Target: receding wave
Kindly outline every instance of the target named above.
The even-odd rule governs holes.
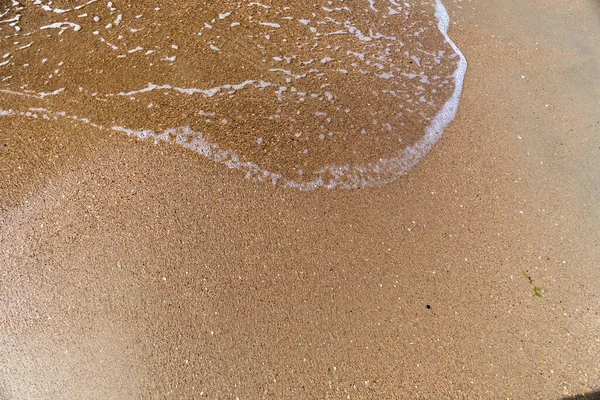
[[[155,2],[103,1],[0,1],[0,80],[1,116],[14,118],[71,119],[90,124],[100,130],[121,132],[141,138],[174,142],[231,168],[239,169],[250,179],[272,182],[287,187],[310,189],[322,186],[348,188],[382,185],[395,180],[430,151],[456,113],[467,63],[447,34],[449,17],[440,1],[350,0],[272,1],[223,1],[208,5],[190,1]]]

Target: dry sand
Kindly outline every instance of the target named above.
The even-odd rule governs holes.
[[[451,34],[471,63],[459,114],[433,152],[404,178],[378,189],[299,192],[246,181],[242,175],[172,145],[141,142],[119,134],[100,134],[88,125],[63,121],[52,123],[9,118],[0,120],[0,399],[278,398],[472,398],[555,399],[600,389],[600,232],[600,122],[597,111],[600,100],[600,7],[594,2],[491,0],[447,4],[453,18]]]

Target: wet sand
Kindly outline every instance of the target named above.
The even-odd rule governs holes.
[[[470,62],[459,114],[431,154],[405,176],[382,188],[301,192],[245,180],[242,174],[172,144],[156,145],[117,134],[100,134],[88,125],[65,120],[52,123],[11,118],[0,120],[0,325],[0,397],[4,399],[135,398],[485,398],[554,399],[600,390],[600,251],[598,247],[600,219],[600,125],[596,106],[600,101],[600,11],[594,2],[586,2],[493,0],[446,4],[452,16],[451,35]]]
[[[386,8],[365,2],[296,1],[292,7],[285,2],[226,2],[201,5],[185,0],[173,3],[147,2],[141,7],[96,0],[78,6],[29,4],[10,6],[0,22],[17,21],[0,27],[5,48],[0,85],[3,102],[1,113],[22,117],[52,119],[67,118],[89,123],[99,130],[176,143],[231,168],[239,169],[255,180],[276,182],[283,186],[308,190],[319,186],[352,188],[382,185],[396,179],[430,150],[456,113],[467,61],[447,38],[448,17],[441,3],[418,0]]]

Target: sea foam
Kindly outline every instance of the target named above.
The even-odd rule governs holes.
[[[0,56],[0,93],[6,105],[0,116],[51,119],[67,118],[88,124],[99,130],[118,132],[146,140],[175,143],[227,167],[240,170],[250,179],[302,190],[380,186],[396,180],[429,153],[457,113],[467,66],[466,59],[448,35],[450,18],[441,0],[400,2],[373,0],[349,4],[342,1],[323,2],[323,6],[287,6],[285,2],[249,3],[226,9],[201,9],[181,23],[177,6],[152,9],[139,5],[125,7],[118,2],[88,1],[73,7],[71,2],[21,4],[16,0],[0,13],[0,32],[6,53]],[[143,32],[155,26],[164,26],[171,38],[149,36]]]

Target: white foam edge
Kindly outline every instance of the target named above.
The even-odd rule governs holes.
[[[259,181],[270,181],[288,188],[293,188],[305,191],[312,190],[320,187],[350,189],[364,187],[385,185],[395,180],[414,166],[431,151],[447,127],[454,119],[457,113],[467,68],[467,60],[448,35],[450,17],[441,0],[435,0],[435,15],[438,20],[438,28],[447,42],[459,57],[457,69],[452,75],[455,81],[455,89],[452,95],[425,130],[425,135],[413,145],[400,150],[398,156],[380,160],[369,165],[341,166],[330,165],[317,170],[316,174],[327,174],[333,177],[326,182],[322,176],[307,182],[298,182],[284,177],[283,175],[266,170],[253,162],[240,160],[239,156],[234,150],[222,150],[219,145],[204,138],[202,133],[194,131],[188,126],[169,129],[157,134],[151,130],[138,130],[115,126],[108,128],[90,122],[85,118],[71,116],[38,108],[36,111],[44,111],[53,118],[64,117],[90,124],[99,129],[116,131],[143,139],[153,139],[157,143],[162,141],[171,142],[174,137],[177,144],[211,159],[218,164],[223,164],[232,169],[238,169],[246,172],[246,178]],[[0,111],[0,116],[26,115],[22,112],[16,113],[12,110]],[[373,177],[372,174],[380,174],[380,177]]]

